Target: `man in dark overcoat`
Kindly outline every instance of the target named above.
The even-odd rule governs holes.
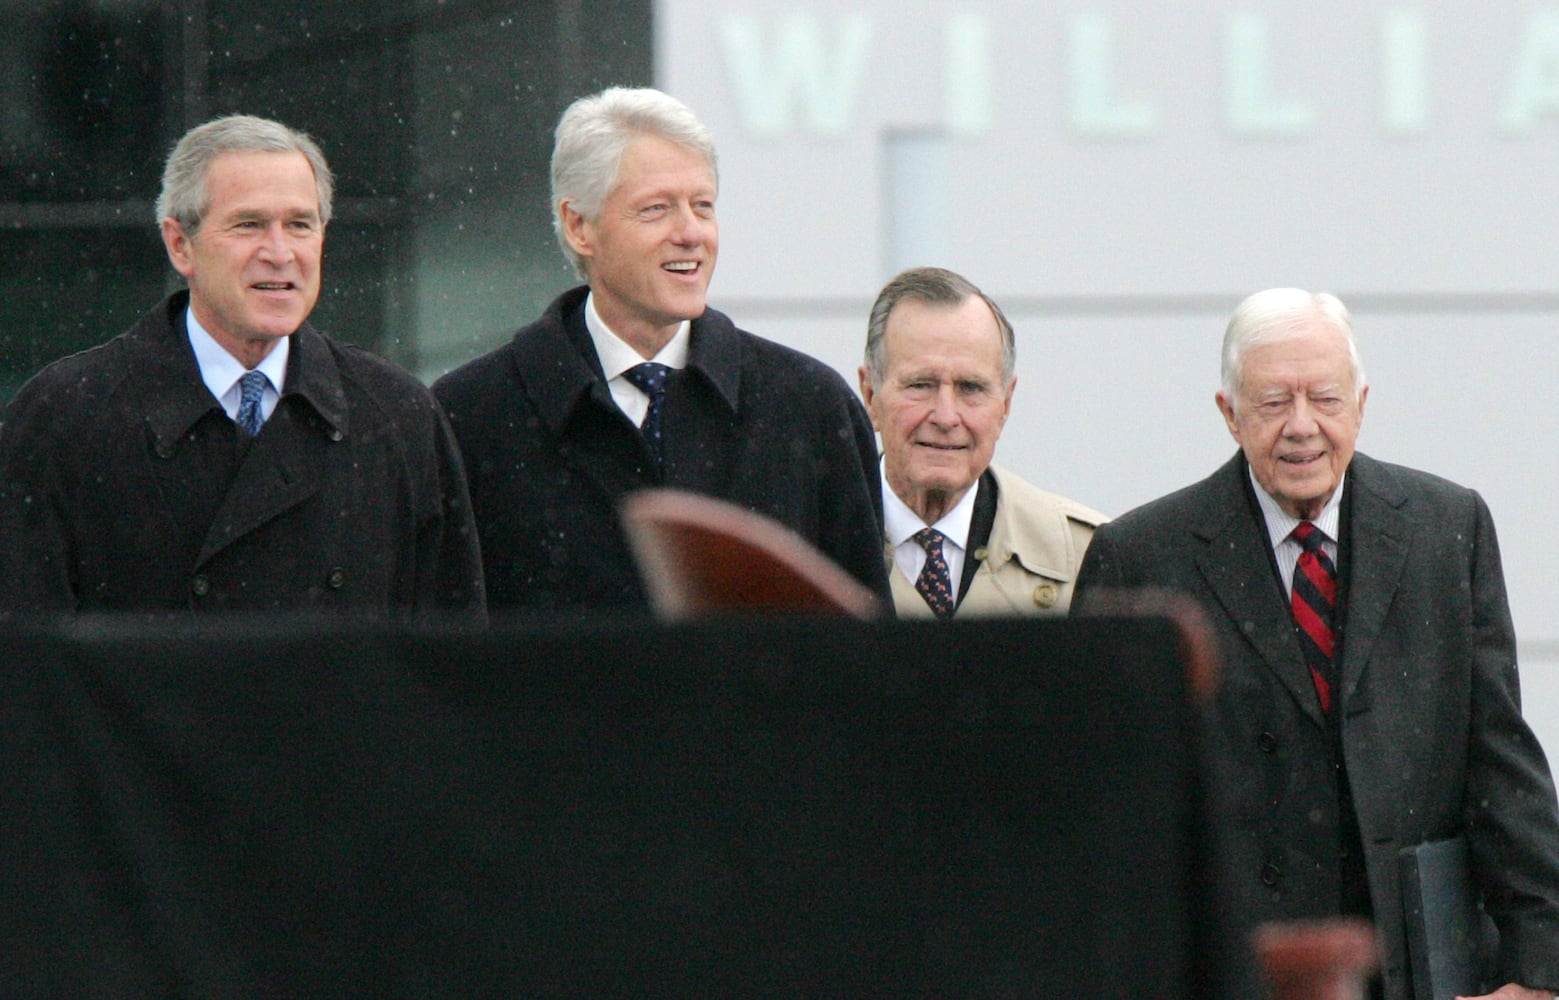
[[[1212,476],[1099,527],[1084,558],[1073,602],[1074,613],[1098,606],[1108,588],[1166,588],[1191,595],[1206,612],[1222,657],[1216,733],[1232,776],[1236,884],[1245,911],[1261,921],[1350,915],[1374,921],[1383,963],[1375,991],[1389,1000],[1412,1000],[1415,994],[1408,948],[1400,851],[1429,843],[1465,841],[1472,885],[1498,933],[1493,997],[1548,998],[1559,984],[1559,820],[1548,762],[1520,711],[1515,641],[1491,513],[1477,492],[1422,472],[1354,453],[1368,390],[1346,307],[1332,295],[1275,288],[1249,297],[1236,310],[1225,334],[1219,408],[1241,451]]]
[[[784,523],[888,601],[881,546],[875,436],[862,406],[839,374],[806,355],[738,329],[726,316],[705,306],[718,248],[716,157],[711,137],[688,108],[659,90],[614,88],[571,104],[558,124],[552,163],[554,221],[563,251],[587,285],[566,292],[510,342],[443,377],[433,386],[461,443],[479,527],[491,610],[644,608],[647,600],[617,515],[620,499],[636,489],[666,485],[730,501]]]
[[[318,147],[309,137],[270,120],[233,115],[198,126],[181,139],[167,161],[157,211],[169,260],[188,283],[117,339],[48,366],[19,390],[0,427],[0,610],[15,612],[301,612],[395,619],[453,617],[468,621],[484,616],[480,557],[457,448],[432,395],[413,376],[363,350],[330,341],[305,321],[317,300],[325,228],[330,218],[332,178]]]

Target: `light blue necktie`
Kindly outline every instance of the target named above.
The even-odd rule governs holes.
[[[241,395],[237,418],[238,425],[251,436],[257,436],[264,422],[261,404],[265,387],[268,381],[265,375],[256,369],[245,373],[240,380]]]

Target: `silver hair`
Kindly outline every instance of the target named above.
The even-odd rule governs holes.
[[[711,134],[686,105],[657,89],[615,87],[574,101],[562,114],[555,131],[555,143],[551,161],[551,194],[554,228],[562,251],[580,279],[587,279],[587,265],[567,242],[561,207],[565,200],[587,220],[595,221],[617,181],[622,158],[630,142],[643,135],[656,135],[702,156],[718,189],[717,153]]]
[[[210,204],[208,181],[211,164],[225,153],[271,152],[300,153],[308,161],[315,179],[321,223],[328,224],[332,215],[333,176],[319,147],[308,135],[271,120],[250,115],[233,115],[215,119],[192,129],[181,138],[169,156],[164,169],[161,189],[155,208],[157,222],[167,218],[175,219],[188,236],[195,235]]]
[[[1221,378],[1224,397],[1233,406],[1237,401],[1245,357],[1251,349],[1295,333],[1319,321],[1342,335],[1347,345],[1356,395],[1363,393],[1366,385],[1365,373],[1357,347],[1351,317],[1345,305],[1334,295],[1322,292],[1317,293],[1295,288],[1274,288],[1251,294],[1237,306],[1226,327],[1221,354]]]
[[[1001,336],[1003,384],[1010,383],[1014,376],[1016,359],[1014,329],[998,305],[969,280],[954,272],[940,267],[920,267],[904,271],[889,281],[879,293],[870,313],[865,353],[865,364],[873,389],[880,388],[887,369],[886,329],[889,317],[895,306],[907,299],[933,305],[956,307],[971,297],[978,297],[988,306],[997,324]]]

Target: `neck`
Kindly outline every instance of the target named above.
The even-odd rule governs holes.
[[[219,340],[222,346],[243,365],[246,370],[252,370],[260,364],[276,346],[276,340],[269,338],[233,341],[225,338]]]
[[[225,331],[206,314],[202,304],[192,298],[191,308],[200,325],[215,342],[241,363],[246,370],[251,370],[261,363],[277,345],[279,337],[260,337],[246,338],[235,336]]]
[[[1316,521],[1330,498],[1330,493],[1326,496],[1305,501],[1287,503],[1282,505],[1286,512],[1292,516],[1302,521]]]
[[[922,491],[910,497],[900,496],[909,508],[916,513],[927,526],[933,526],[957,505],[968,491],[968,487],[957,490],[930,490]]]
[[[629,346],[644,359],[651,360],[670,342],[680,328],[683,321],[677,318],[664,325],[634,315],[624,314],[613,308],[613,302],[607,296],[597,293],[592,287],[592,299],[597,315],[611,333]]]
[[[668,330],[656,330],[653,335],[642,337],[622,337],[641,357],[647,360],[653,360],[672,338],[675,334],[677,327],[673,327]]]

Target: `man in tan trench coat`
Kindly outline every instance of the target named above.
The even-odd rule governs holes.
[[[1099,512],[1037,488],[990,461],[1008,414],[1016,381],[1013,329],[997,305],[965,278],[941,268],[916,268],[896,276],[880,293],[871,312],[864,365],[859,369],[861,391],[881,440],[885,544],[895,608],[901,618],[1066,612],[1076,573],[1095,527],[1107,519]]]

